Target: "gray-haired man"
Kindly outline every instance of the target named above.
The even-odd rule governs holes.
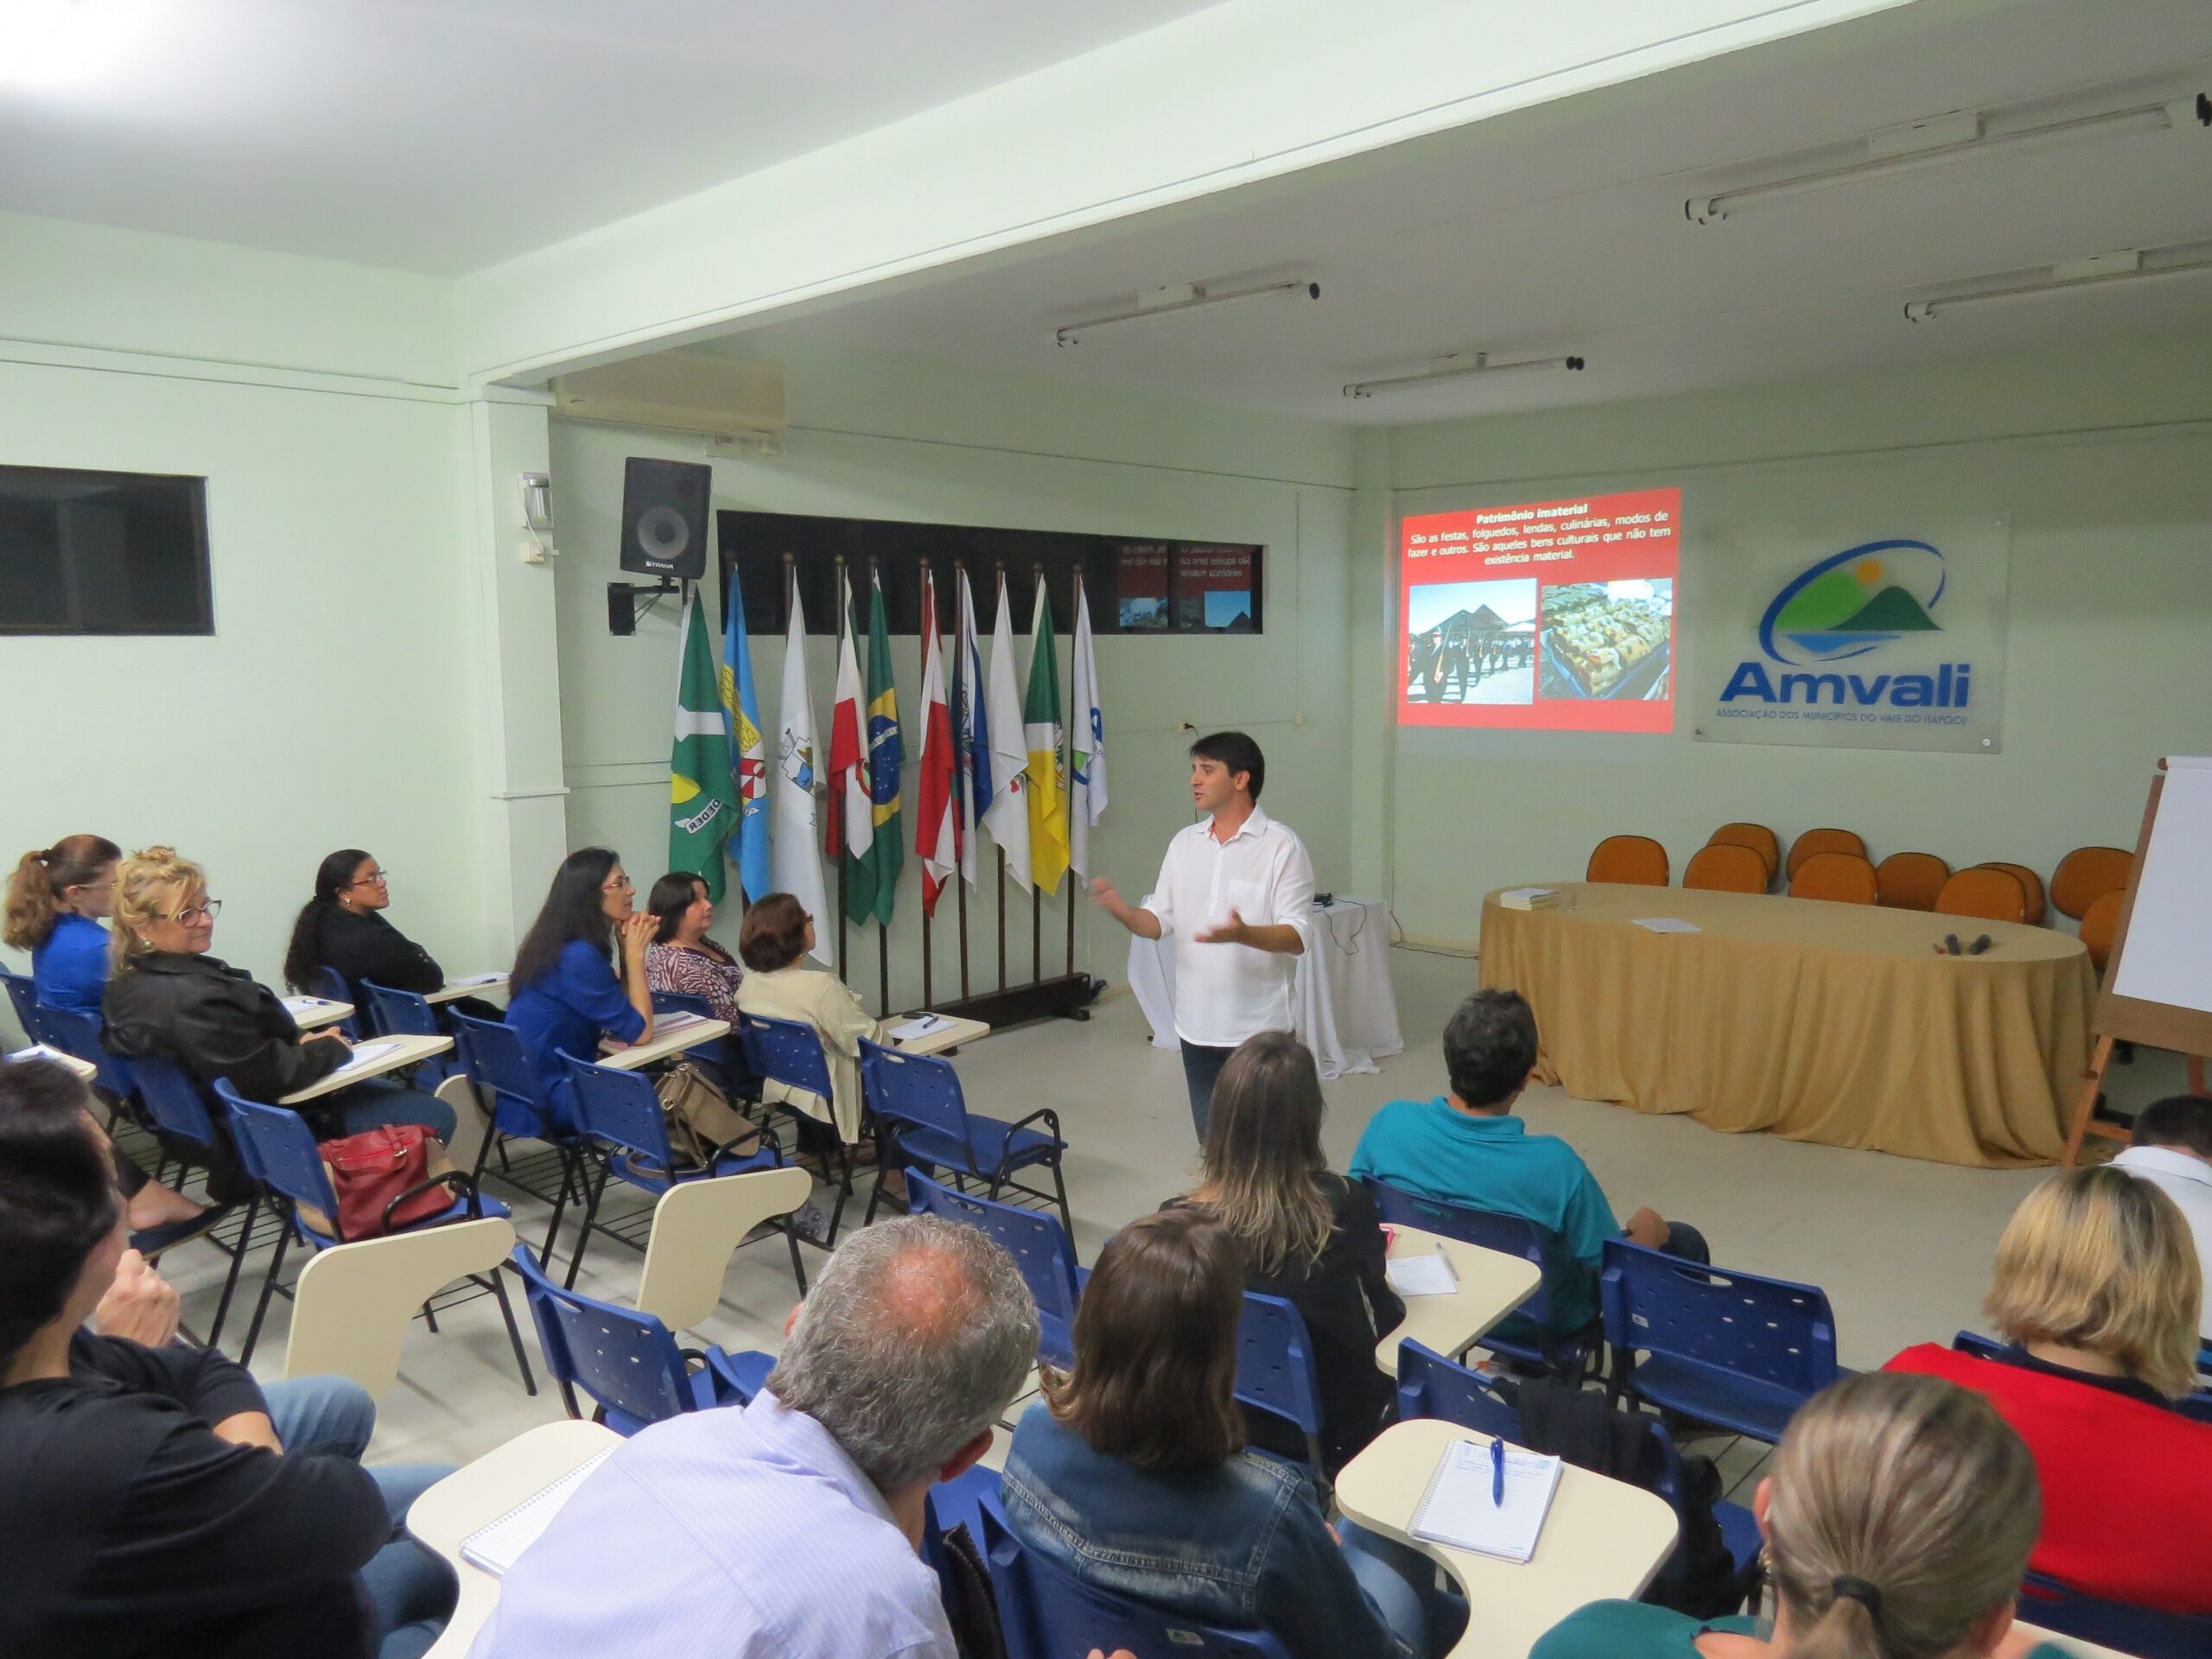
[[[690,1655],[753,1659],[956,1659],[934,1575],[918,1556],[927,1489],[971,1467],[991,1445],[991,1426],[1020,1389],[1039,1334],[1034,1303],[1012,1260],[982,1233],[933,1217],[903,1217],[848,1235],[787,1325],[788,1342],[766,1389],[749,1407],[691,1414],[651,1427],[615,1449],[505,1578],[499,1604],[471,1650],[474,1659],[512,1659],[567,1652],[605,1659]]]

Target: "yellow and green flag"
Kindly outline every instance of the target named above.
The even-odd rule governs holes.
[[[720,901],[725,892],[723,845],[738,822],[738,805],[732,771],[730,742],[709,632],[698,601],[697,586],[687,584],[680,630],[680,676],[673,725],[671,776],[670,869],[702,875],[714,900]]]
[[[867,705],[861,722],[865,751],[859,766],[870,802],[873,837],[865,854],[852,861],[849,875],[847,917],[857,924],[871,913],[886,926],[892,919],[904,854],[900,834],[903,741],[899,721],[882,589],[879,575],[872,583],[867,676]]]
[[[1039,578],[1033,620],[1031,663],[1024,709],[1027,764],[1031,869],[1036,887],[1056,893],[1070,863],[1070,848],[1064,733],[1052,623],[1046,583]]]

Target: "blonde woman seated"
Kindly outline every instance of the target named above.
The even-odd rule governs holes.
[[[763,1082],[763,1101],[788,1105],[835,1130],[837,1141],[851,1149],[860,1141],[863,1105],[859,1073],[859,1042],[878,1036],[878,1022],[864,1012],[858,997],[833,974],[802,965],[817,940],[813,919],[792,894],[772,892],[753,903],[747,913],[740,934],[739,954],[747,971],[737,990],[737,1007],[748,1015],[788,1020],[812,1027],[821,1039],[833,1090],[831,1100],[779,1084]],[[800,1146],[817,1156],[826,1147],[826,1135],[809,1135],[801,1126]],[[855,1160],[865,1163],[873,1153],[855,1149]]]
[[[2186,1220],[2163,1192],[2113,1167],[2069,1170],[2047,1181],[2022,1202],[1999,1241],[1986,1311],[2012,1346],[2001,1358],[1982,1358],[1928,1343],[1904,1351],[1886,1369],[1942,1376],[1986,1395],[2034,1452],[2044,1493],[2044,1525],[2030,1566],[2072,1587],[2104,1599],[2183,1614],[2212,1613],[2212,1425],[2189,1420],[2171,1408],[2194,1389],[2202,1274]]]
[[[1536,1643],[1530,1659],[2066,1659],[2061,1649],[2012,1630],[2015,1602],[2039,1521],[2036,1462],[2019,1436],[1977,1395],[1936,1378],[1875,1373],[1846,1379],[1817,1395],[1794,1416],[1754,1500],[1775,1597],[1771,1639],[1760,1639],[1750,1617],[1705,1622],[1660,1607],[1625,1600],[1595,1603],[1572,1615]]]

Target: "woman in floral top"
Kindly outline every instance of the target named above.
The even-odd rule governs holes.
[[[715,914],[703,879],[691,873],[671,873],[658,879],[652,890],[647,908],[659,924],[645,957],[647,984],[651,991],[688,995],[705,999],[715,1018],[735,1024],[737,991],[744,969],[728,950],[706,935]]]

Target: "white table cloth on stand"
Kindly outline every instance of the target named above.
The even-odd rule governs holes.
[[[1294,986],[1294,1033],[1313,1052],[1321,1078],[1331,1081],[1344,1073],[1371,1073],[1379,1070],[1374,1062],[1404,1051],[1386,954],[1395,928],[1387,905],[1341,896],[1313,913],[1308,950],[1297,959]],[[1173,1020],[1174,955],[1172,939],[1150,940],[1132,935],[1128,965],[1129,984],[1152,1030],[1155,1047],[1179,1047]]]

